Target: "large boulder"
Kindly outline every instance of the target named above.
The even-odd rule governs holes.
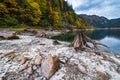
[[[42,64],[41,63],[42,75],[44,76],[48,79],[59,69],[60,65],[60,61],[57,56],[54,56],[48,55],[48,57],[44,60]]]
[[[5,31],[1,31],[0,34],[0,38],[3,39],[19,39],[19,37],[17,36],[15,31],[3,30]]]

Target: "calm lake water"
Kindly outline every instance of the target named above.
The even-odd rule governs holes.
[[[120,55],[120,29],[110,29],[108,30],[95,30],[91,32],[90,31],[86,31],[88,34],[89,32],[88,36],[93,39],[97,40],[104,44],[105,44],[111,48],[100,47],[100,49],[111,52],[119,53]],[[72,33],[68,33],[64,35],[61,35],[53,37],[53,39],[58,39],[59,40],[72,42],[74,38],[74,35]]]
[[[90,34],[88,36],[93,39],[99,40],[100,42],[109,46],[111,48],[104,48],[102,47],[103,50],[111,51],[117,53],[119,53],[120,55],[120,29],[112,29],[110,30],[95,30]]]

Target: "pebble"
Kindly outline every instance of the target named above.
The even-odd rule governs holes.
[[[42,76],[41,77],[37,77],[33,79],[35,80],[46,80],[48,79]]]
[[[32,67],[29,67],[27,71],[29,75],[33,74],[33,70]]]
[[[117,71],[119,74],[120,72],[120,66],[118,66]]]
[[[62,61],[64,63],[65,63],[69,60],[68,59],[67,57],[61,57],[59,58],[61,62]]]
[[[33,65],[33,70],[37,70],[37,66],[35,65]]]
[[[28,66],[29,62],[26,62],[26,63],[22,65],[19,69],[19,71],[22,71],[26,69],[27,67],[28,69]]]
[[[20,63],[20,64],[24,64],[25,62],[29,60],[29,58],[27,57],[22,57]]]
[[[33,64],[37,65],[40,65],[42,62],[42,56],[37,56],[35,59],[35,63]]]
[[[86,67],[80,64],[78,64],[78,69],[83,73],[87,73],[87,69],[85,68]]]

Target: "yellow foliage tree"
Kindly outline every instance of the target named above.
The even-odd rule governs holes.
[[[40,21],[41,16],[42,14],[40,9],[40,5],[38,4],[36,0],[25,0],[25,4],[28,4],[27,7],[24,12],[26,14],[21,13],[23,14],[22,18],[23,17],[27,18],[28,16],[28,19],[34,24],[32,25],[37,25]]]
[[[16,17],[16,15],[14,15],[18,13],[18,9],[17,2],[16,0],[4,0],[3,2],[5,5],[7,9],[9,14],[14,17]]]
[[[53,21],[55,26],[59,25],[60,21],[60,19],[59,12],[55,11],[53,13]]]
[[[36,0],[36,1],[39,5],[40,9],[42,10],[43,14],[45,13],[47,6],[46,8],[47,4],[46,6],[47,3],[46,0]]]
[[[82,24],[80,23],[82,23],[82,19],[80,18],[78,18],[75,20],[76,28],[82,28]]]
[[[0,4],[0,16],[2,16],[6,13],[8,13],[8,11],[5,5],[1,3]]]

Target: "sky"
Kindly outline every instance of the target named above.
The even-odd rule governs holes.
[[[97,15],[107,17],[108,19],[119,18],[120,18],[120,0],[66,0],[64,1],[68,1],[69,5],[70,3],[77,14],[82,14],[93,15]]]

